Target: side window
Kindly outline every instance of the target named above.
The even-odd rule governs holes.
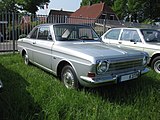
[[[118,40],[120,32],[120,29],[114,29],[110,31],[108,31],[110,32],[106,34],[105,37],[105,38],[110,39]]]
[[[32,33],[30,37],[30,38],[34,39],[38,38],[37,37],[38,28],[36,28]]]
[[[48,39],[50,35],[49,27],[40,27],[39,30],[38,34],[38,38],[36,39],[47,40],[51,40],[49,39]]]
[[[129,41],[134,40],[137,42],[140,42],[141,40],[139,35],[137,31],[135,30],[128,30],[124,29],[121,36],[121,40]]]

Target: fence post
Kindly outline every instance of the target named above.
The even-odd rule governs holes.
[[[106,17],[103,22],[103,33],[105,33],[106,29]]]
[[[13,46],[13,54],[15,54],[15,21],[14,12],[12,12],[12,34]]]

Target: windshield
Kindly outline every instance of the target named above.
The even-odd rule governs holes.
[[[95,31],[90,27],[89,26],[77,25],[64,24],[62,25],[56,25],[52,28],[54,28],[55,37],[57,41],[70,41],[83,40],[88,41],[93,40],[97,40],[95,41],[99,40],[99,38]]]
[[[141,29],[141,31],[143,35],[146,42],[160,42],[160,31],[152,29]]]

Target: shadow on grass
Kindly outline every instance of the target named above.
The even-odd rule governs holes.
[[[133,104],[136,102],[137,98],[138,100],[143,102],[143,99],[147,99],[146,100],[150,97],[151,93],[153,96],[157,96],[157,93],[159,93],[160,87],[160,80],[157,73],[155,73],[152,71],[151,70],[150,74],[141,76],[140,78],[134,80],[128,81],[122,83],[116,84],[107,85],[102,87],[92,88],[88,88],[84,91],[91,93],[95,95],[97,95],[103,99],[103,100],[108,101],[112,103],[121,104]],[[158,77],[155,77],[156,76]]]
[[[44,119],[44,115],[41,108],[38,104],[34,102],[34,100],[30,94],[27,90],[27,86],[29,86],[28,82],[21,76],[17,73],[7,69],[2,65],[0,63],[0,79],[2,80],[4,87],[1,93],[0,94],[0,119],[3,120],[3,119],[8,120],[18,120],[22,119],[24,120],[33,119],[31,120],[38,119]]]

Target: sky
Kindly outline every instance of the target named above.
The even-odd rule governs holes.
[[[48,15],[50,10],[52,9],[57,10],[61,10],[61,9],[65,11],[73,11],[73,12],[80,8],[80,3],[83,1],[81,0],[50,0],[50,2],[48,6],[48,8],[47,10],[45,6],[44,9],[41,9],[37,12],[36,13],[40,15]]]

